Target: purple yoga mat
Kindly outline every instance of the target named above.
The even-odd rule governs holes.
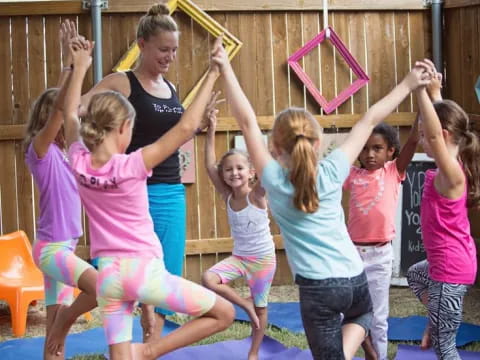
[[[437,357],[432,349],[426,350],[421,350],[419,346],[403,345],[402,344],[398,346],[397,354],[395,360],[437,360]],[[480,352],[472,352],[461,350],[458,351],[462,360],[480,360]]]
[[[251,337],[240,340],[230,340],[212,344],[186,347],[175,351],[161,357],[162,360],[186,360],[197,359],[220,360],[243,360],[245,359],[251,344]],[[279,342],[267,336],[265,336],[260,348],[259,358],[263,360],[312,360],[312,356],[310,350],[302,350],[294,347],[289,349]],[[355,360],[361,360],[357,358]]]

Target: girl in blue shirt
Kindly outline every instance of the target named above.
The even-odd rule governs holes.
[[[410,92],[428,83],[431,75],[427,67],[416,67],[385,97],[371,107],[352,129],[349,136],[341,146],[320,162],[318,152],[321,139],[321,129],[316,119],[304,109],[288,108],[276,116],[272,131],[272,156],[265,145],[253,109],[241,88],[226,55],[223,50],[220,65],[225,83],[227,98],[230,108],[242,131],[254,166],[266,191],[272,214],[280,227],[289,263],[299,289],[302,318],[309,345],[314,359],[351,359],[368,332],[372,315],[372,307],[366,278],[361,260],[347,232],[341,200],[343,182],[347,178],[351,166],[358,156],[375,126],[393,111]]]

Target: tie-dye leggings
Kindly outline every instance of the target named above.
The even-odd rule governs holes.
[[[197,284],[169,273],[166,269],[162,258],[141,258],[99,257],[99,272],[97,286],[97,300],[102,316],[107,339],[109,345],[130,341],[132,337],[133,314],[134,306],[137,301],[193,316],[200,316],[206,313],[214,306],[216,299],[215,293]]]
[[[46,306],[58,304],[70,305],[73,298],[73,287],[77,287],[79,278],[88,269],[93,267],[89,264],[74,254],[78,240],[76,239],[58,242],[54,242],[38,240],[33,244],[33,257],[36,264],[44,274],[45,300]]]
[[[270,254],[261,256],[241,256],[233,255],[223,260],[206,271],[216,273],[220,278],[222,283],[227,283],[241,277],[245,278],[249,288],[256,307],[266,307],[268,304],[268,296],[274,276],[276,268],[276,257],[274,252]]]

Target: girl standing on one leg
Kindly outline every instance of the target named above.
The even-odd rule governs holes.
[[[393,252],[391,243],[395,236],[395,217],[397,206],[400,183],[405,179],[405,172],[408,164],[411,160],[418,142],[417,118],[406,143],[401,151],[397,132],[393,127],[385,123],[377,124],[358,157],[361,167],[352,166],[350,173],[344,184],[344,189],[350,191],[348,226],[349,235],[354,243],[363,262],[369,286],[373,307],[373,317],[370,335],[362,345],[364,349],[367,360],[387,360],[388,341],[387,337],[389,306],[389,291],[392,272]]]
[[[155,234],[152,219],[148,210],[148,197],[145,183],[153,168],[176,150],[178,146],[193,136],[201,120],[219,71],[216,61],[218,51],[222,46],[222,39],[218,38],[214,44],[210,69],[196,97],[177,125],[156,141],[129,154],[124,154],[131,140],[135,113],[134,108],[122,94],[112,91],[103,92],[93,96],[80,126],[78,115],[82,83],[91,62],[92,45],[88,42],[72,47],[74,68],[65,98],[65,130],[71,164],[90,223],[91,256],[99,259],[98,302],[101,311],[112,360],[153,359],[178,348],[188,345],[226,328],[233,322],[234,312],[231,304],[208,289],[170,273],[165,269],[162,247]],[[155,342],[131,346],[133,311],[136,301],[199,317]]]
[[[478,137],[472,130],[468,116],[463,109],[451,100],[442,100],[432,103],[426,88],[423,87],[417,91],[417,96],[421,118],[419,126],[421,142],[426,153],[435,159],[438,169],[428,171],[426,175],[421,204],[421,228],[427,259],[410,267],[407,276],[408,283],[418,298],[428,307],[429,324],[422,342],[424,348],[431,341],[438,358],[444,360],[455,360],[460,359],[456,346],[456,335],[462,319],[463,300],[469,286],[475,282],[477,268],[476,247],[470,232],[470,226],[468,218],[468,207],[478,208],[480,204],[480,145]],[[439,86],[433,90],[432,99],[439,99]],[[422,64],[430,67],[433,73],[436,68],[428,59]]]
[[[80,315],[97,307],[95,290],[97,273],[93,267],[78,257],[74,253],[78,239],[82,234],[81,219],[81,205],[77,187],[66,157],[63,123],[63,101],[65,91],[52,88],[41,94],[34,104],[27,127],[25,142],[26,148],[25,160],[31,172],[40,193],[40,215],[37,226],[36,240],[33,246],[33,255],[35,262],[44,274],[45,302],[47,315],[46,324],[46,338],[44,352],[44,359],[64,359],[64,343],[70,327]],[[74,25],[68,20],[61,25],[60,38],[64,55],[69,54],[69,43],[77,36]],[[65,56],[63,62],[64,66],[58,85],[63,86],[71,69],[72,60],[70,56]],[[79,287],[83,292],[73,301],[73,287]]]
[[[326,158],[319,162],[318,151],[321,139],[321,129],[316,119],[304,109],[290,108],[277,115],[272,130],[272,142],[276,159],[271,156],[265,144],[253,110],[241,88],[226,55],[223,50],[221,67],[226,86],[227,98],[232,112],[240,126],[255,168],[267,193],[270,208],[281,230],[289,262],[299,288],[302,318],[310,348],[314,359],[351,359],[367,334],[370,325],[372,308],[367,281],[362,262],[347,232],[341,202],[343,181],[347,178],[351,165],[356,159],[375,126],[399,105],[401,101],[413,90],[428,81],[429,75],[421,68],[414,68],[398,86],[372,107],[355,125],[346,141]]]
[[[258,180],[252,187],[251,183],[256,175],[247,152],[233,149],[224,154],[217,166],[215,155],[215,144],[216,110],[211,112],[205,147],[205,162],[208,174],[215,187],[226,203],[228,217],[234,244],[233,254],[206,271],[203,276],[202,281],[204,285],[244,309],[252,320],[252,344],[248,356],[249,360],[258,360],[258,352],[264,335],[267,322],[267,313],[268,297],[276,266],[275,248],[270,230],[266,196],[264,190]],[[251,293],[251,298],[245,299],[238,295],[227,283],[241,277],[245,278]]]

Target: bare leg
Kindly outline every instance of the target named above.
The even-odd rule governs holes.
[[[64,360],[64,355],[63,353],[59,355],[53,354],[50,353],[47,349],[47,340],[49,337],[55,318],[57,314],[58,310],[62,305],[56,304],[54,305],[50,305],[46,307],[46,331],[44,351],[43,356],[44,360]]]
[[[366,334],[365,329],[361,326],[354,323],[350,323],[343,326],[342,327],[343,344],[344,354],[346,360],[351,360],[362,343],[365,339]]]
[[[192,320],[182,326],[154,343],[140,344],[133,344],[132,348],[135,360],[152,360],[157,358],[176,349],[189,345],[213,334],[226,329],[233,322],[235,313],[232,304],[217,295],[215,304],[211,310],[201,317]],[[112,360],[130,360],[126,357],[119,357],[117,358],[112,358]]]
[[[377,354],[373,345],[371,338],[371,336],[367,336],[362,344],[362,347],[365,353],[365,360],[377,360],[378,358]]]
[[[263,340],[267,323],[268,312],[267,307],[254,307],[259,320],[259,329],[252,325],[252,344],[248,356],[248,360],[258,360],[258,355],[259,349]]]
[[[78,317],[87,312],[93,309],[97,306],[96,297],[96,288],[97,272],[94,268],[89,268],[81,275],[78,282],[78,286],[82,291],[70,306],[61,306],[59,307],[52,325],[51,330],[46,339],[46,343],[49,354],[54,354],[58,356],[63,353],[64,342],[69,330]]]
[[[141,324],[143,331],[143,342],[146,343],[155,342],[159,340],[161,336],[163,329],[165,321],[165,315],[156,313],[154,311],[154,306],[150,305],[142,304]]]
[[[203,275],[202,280],[202,284],[216,293],[220,295],[226,299],[238,305],[244,309],[247,313],[250,318],[253,325],[258,329],[260,325],[259,324],[259,319],[255,310],[255,307],[252,300],[243,298],[233,289],[228,285],[222,283],[220,278],[217,273],[207,271]]]

